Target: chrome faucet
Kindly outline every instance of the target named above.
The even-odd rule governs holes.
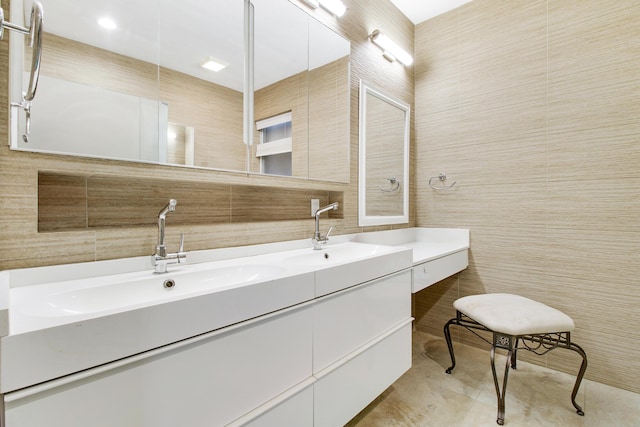
[[[167,272],[167,265],[186,262],[186,254],[184,251],[184,234],[181,234],[180,245],[178,252],[172,253],[167,253],[167,247],[165,241],[165,229],[166,215],[171,212],[175,211],[177,203],[176,199],[170,199],[168,204],[158,213],[158,241],[155,254],[152,257],[152,262],[154,266],[154,272],[159,274]]]
[[[322,249],[323,245],[326,244],[329,239],[329,236],[333,227],[330,227],[326,235],[322,236],[320,232],[319,221],[320,223],[320,215],[325,212],[338,209],[339,203],[335,202],[331,204],[321,208],[317,209],[315,213],[315,228],[314,237],[312,238],[313,248],[314,250],[318,250]]]

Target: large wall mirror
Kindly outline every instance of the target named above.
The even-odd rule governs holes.
[[[360,84],[359,161],[359,226],[365,226],[408,223],[409,195],[409,153],[410,107],[407,103],[392,97],[372,87],[362,80]]]
[[[349,181],[349,42],[288,0],[68,0],[40,0],[44,10],[43,56],[37,93],[32,103],[28,131],[26,115],[21,109],[12,108],[11,147],[15,149],[275,175],[339,182]],[[28,78],[31,55],[28,46],[21,41],[20,49],[11,48],[11,100],[17,101]],[[19,22],[29,15],[32,0],[11,0],[12,21]],[[254,105],[246,106],[247,88],[253,88]]]

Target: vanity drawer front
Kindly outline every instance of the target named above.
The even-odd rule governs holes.
[[[411,336],[412,323],[409,319],[405,324],[393,329],[371,345],[363,348],[355,354],[350,355],[318,375],[318,380],[314,385],[314,427],[332,427],[345,425],[349,420],[355,416],[410,368],[412,363]]]
[[[5,395],[6,427],[40,426],[57,427],[134,427],[219,426],[226,425],[305,380],[311,377],[311,346],[312,304],[241,324],[117,362]]]
[[[415,293],[444,279],[464,269],[468,266],[468,250],[457,252],[413,267],[413,277],[412,292]]]
[[[314,401],[313,390],[314,378],[310,378],[301,384],[286,392],[266,404],[228,425],[227,427],[281,427],[285,426],[306,427],[313,427],[313,409]]]
[[[407,270],[376,280],[318,299],[314,309],[313,346],[313,372],[318,372],[411,317],[411,272]]]

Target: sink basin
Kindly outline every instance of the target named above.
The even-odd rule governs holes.
[[[29,316],[44,317],[70,316],[121,310],[136,307],[155,304],[170,300],[185,298],[251,282],[267,280],[276,276],[284,271],[284,266],[257,265],[242,265],[222,267],[198,271],[159,275],[147,274],[142,278],[128,279],[118,282],[101,283],[93,286],[85,280],[82,287],[78,286],[74,289],[26,298],[21,302],[11,305],[12,313]],[[13,291],[17,294],[22,290],[18,288]],[[19,295],[15,295],[16,299],[20,299]]]
[[[315,296],[320,297],[349,287],[355,284],[363,283],[384,276],[411,266],[411,250],[404,248],[357,242],[346,242],[337,244],[331,244],[320,250],[306,249],[298,250],[282,259],[282,265],[296,265],[315,270]]]
[[[299,265],[316,266],[327,266],[351,262],[370,257],[388,253],[393,249],[387,246],[350,242],[333,245],[330,245],[320,250],[309,249],[299,254],[284,258],[283,262]]]

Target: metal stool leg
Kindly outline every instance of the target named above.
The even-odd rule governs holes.
[[[582,361],[581,366],[574,385],[571,396],[572,403],[576,410],[578,415],[584,416],[584,412],[580,406],[576,403],[575,398],[576,396],[587,367],[587,359],[586,354],[582,348],[576,344],[570,342],[570,346],[567,348],[576,352],[582,357]]]
[[[454,369],[456,364],[452,342],[450,330],[450,324],[457,324],[457,318],[455,318],[450,320],[445,324],[444,329],[444,333],[452,363],[450,367],[445,370],[446,374],[451,374],[452,370]]]
[[[490,354],[491,366],[497,398],[498,405],[497,424],[504,425],[505,409],[505,403],[507,384],[510,365],[514,367],[516,354],[514,343],[517,343],[518,338],[508,335],[500,334],[494,332]],[[495,348],[502,348],[508,350],[505,366],[502,387],[500,387],[496,370],[495,361]]]
[[[511,357],[511,368],[513,369],[517,369],[517,358],[518,344],[519,338],[516,338],[515,345],[514,345]]]

